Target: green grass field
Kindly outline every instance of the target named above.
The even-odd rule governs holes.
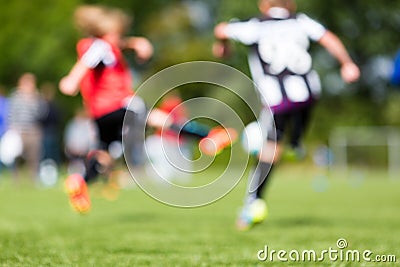
[[[93,196],[93,210],[85,216],[76,214],[71,210],[61,186],[50,189],[41,189],[26,185],[13,186],[8,175],[2,174],[0,182],[0,266],[288,266],[393,266],[400,262],[400,211],[400,181],[390,181],[380,172],[367,172],[365,176],[343,177],[338,174],[331,174],[328,179],[314,178],[325,173],[312,167],[283,165],[275,174],[273,182],[268,190],[269,220],[247,232],[235,231],[234,223],[242,198],[245,186],[244,181],[227,196],[216,203],[202,208],[192,209],[172,208],[155,201],[138,189],[123,190],[116,201],[109,201],[97,196]],[[376,255],[397,255],[397,263],[334,262],[327,259],[323,262],[262,262],[257,259],[257,252],[266,246],[275,250],[311,250],[321,251],[330,247],[337,249],[336,242],[340,238],[346,238],[349,250],[370,250]]]

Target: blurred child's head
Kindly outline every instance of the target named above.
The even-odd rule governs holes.
[[[294,13],[296,9],[296,5],[295,0],[259,0],[259,7],[260,11],[264,14],[266,14],[270,8],[275,7],[279,7],[284,8],[290,11],[290,13]]]
[[[22,91],[26,93],[32,93],[36,91],[36,76],[32,73],[31,73],[28,72],[21,75],[18,80],[17,87],[20,91]]]
[[[120,9],[116,8],[112,8],[99,5],[82,5],[75,10],[74,17],[75,23],[79,30],[88,35],[97,37],[101,37],[108,34],[117,34],[121,35],[125,33],[128,29],[131,22],[131,18],[125,13]]]

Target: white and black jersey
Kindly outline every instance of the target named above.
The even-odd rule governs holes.
[[[317,74],[312,68],[312,59],[308,51],[310,45],[310,41],[319,41],[322,36],[326,33],[326,29],[322,25],[303,14],[290,14],[287,9],[279,8],[271,8],[267,17],[261,19],[256,18],[243,22],[234,22],[227,25],[226,32],[229,38],[240,42],[251,47],[249,55],[249,63],[252,76],[258,88],[263,104],[269,106],[274,113],[285,112],[292,109],[297,106],[303,106],[312,102],[320,93],[321,87],[319,78]]]

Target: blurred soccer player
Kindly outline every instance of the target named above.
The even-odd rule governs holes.
[[[187,182],[189,181],[189,172],[192,168],[190,159],[193,157],[192,144],[189,139],[175,131],[168,129],[166,130],[159,130],[154,134],[146,138],[147,153],[150,160],[146,167],[147,173],[154,177],[158,177],[159,176],[168,181]],[[164,96],[158,108],[169,114],[170,117],[175,124],[181,125],[188,121],[188,111],[183,101],[179,95],[175,93]],[[206,128],[202,131],[208,132],[208,128]]]
[[[294,0],[259,0],[259,8],[262,13],[262,17],[243,22],[221,23],[215,27],[215,36],[219,40],[213,47],[214,54],[220,58],[230,53],[227,40],[231,39],[249,46],[249,63],[253,80],[256,84],[264,106],[263,112],[267,113],[268,106],[272,110],[276,131],[269,131],[267,139],[262,150],[258,156],[259,161],[255,172],[249,179],[249,186],[243,210],[237,222],[237,227],[242,230],[248,229],[254,224],[262,221],[267,215],[266,206],[261,204],[264,190],[271,174],[272,165],[279,160],[282,152],[282,140],[288,124],[292,119],[306,118],[309,112],[320,93],[320,83],[318,75],[312,68],[312,59],[308,51],[311,41],[317,42],[327,49],[341,64],[341,74],[344,81],[348,83],[357,81],[360,75],[359,69],[352,60],[338,37],[319,23],[304,14],[295,13],[296,5]],[[297,135],[302,136],[306,124],[298,123]],[[271,125],[261,125],[268,129],[272,129]],[[253,211],[259,214],[254,215]]]
[[[125,115],[127,115],[129,128],[140,127],[146,122],[148,126],[160,128],[168,126],[182,132],[192,134],[200,138],[206,137],[193,131],[186,126],[174,125],[168,121],[168,114],[156,109],[152,110],[147,117],[147,111],[144,102],[137,97],[133,103],[129,105],[133,96],[132,85],[132,78],[127,64],[122,53],[122,49],[131,49],[136,52],[137,59],[141,62],[148,60],[153,54],[152,44],[144,37],[123,37],[130,23],[130,18],[122,10],[96,5],[84,5],[77,8],[75,12],[75,23],[82,32],[89,36],[79,41],[77,45],[78,60],[69,73],[60,82],[59,87],[64,94],[74,96],[79,90],[90,115],[95,121],[98,128],[100,143],[100,150],[89,153],[87,160],[86,173],[83,178],[80,174],[73,174],[68,177],[65,184],[73,208],[80,212],[87,212],[90,208],[90,201],[87,187],[87,183],[95,180],[98,175],[109,173],[113,163],[113,159],[108,151],[111,144],[122,140],[122,129]]]
[[[36,84],[36,76],[32,73],[25,73],[20,76],[16,89],[9,98],[9,111],[8,118],[9,128],[19,135],[22,141],[23,152],[22,156],[26,161],[29,167],[31,177],[36,183],[38,172],[41,153],[42,133],[42,129],[39,121],[42,115],[42,103]],[[10,146],[10,150],[14,147]]]

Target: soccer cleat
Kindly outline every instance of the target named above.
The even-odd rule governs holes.
[[[253,226],[262,222],[267,218],[268,212],[267,206],[264,200],[260,199],[255,199],[249,204],[245,206],[242,210],[236,223],[236,228],[241,231],[245,231],[249,230]]]
[[[89,196],[88,189],[87,185],[83,177],[79,174],[71,174],[65,181],[64,186],[65,184],[65,189],[69,197],[69,201],[73,209],[79,213],[86,213],[90,210],[91,204]]]
[[[211,130],[207,136],[200,141],[199,146],[201,151],[207,155],[214,156],[220,153],[224,149],[232,145],[237,139],[238,135],[235,129],[231,128],[226,128],[216,127]]]
[[[306,156],[306,151],[303,147],[299,146],[300,147],[297,147],[286,149],[283,155],[283,159],[288,161],[290,162],[303,161]]]

